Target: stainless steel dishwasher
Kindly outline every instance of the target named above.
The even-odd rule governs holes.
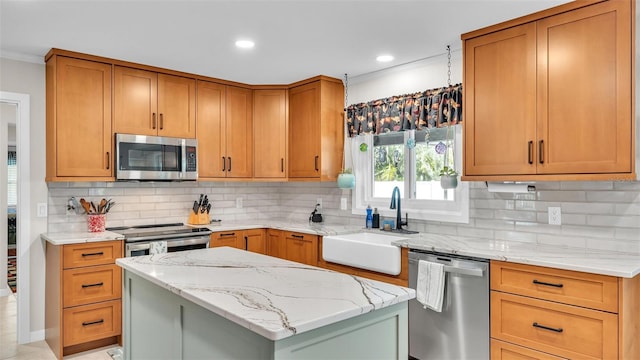
[[[416,289],[418,272],[418,264],[419,260],[443,264],[445,273],[445,288],[442,312],[426,309],[415,298],[409,301],[409,351],[410,359],[431,360],[489,359],[490,338],[489,317],[489,265],[488,260],[416,250],[410,250],[409,255],[409,287]]]

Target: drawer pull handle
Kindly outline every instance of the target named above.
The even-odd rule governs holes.
[[[538,328],[555,332],[560,333],[564,332],[562,328],[557,328],[549,327],[542,325],[541,325],[536,322],[535,322],[531,325],[534,327]]]
[[[98,252],[94,253],[84,253],[83,252],[82,257],[93,256],[97,256],[104,255],[104,252]]]
[[[562,283],[558,284],[550,283],[539,281],[534,279],[533,282],[533,284],[540,285],[550,286],[560,288],[564,287]]]
[[[98,282],[100,283],[90,284],[84,284],[83,283],[82,288],[86,288],[99,286],[103,286],[105,284],[102,282]]]
[[[83,321],[82,326],[87,326],[91,325],[104,323],[104,319],[100,319],[100,320],[89,322],[84,322]]]
[[[220,237],[230,236],[234,236],[235,234],[235,232],[231,233],[226,233],[220,234]]]
[[[226,157],[222,157],[222,161],[223,167],[222,171],[225,172],[226,170]]]
[[[544,148],[544,142],[545,141],[541,140],[539,142],[539,162],[540,164],[544,164],[544,152],[543,154]]]
[[[300,239],[304,239],[304,236],[302,235],[297,235],[293,234],[291,235],[293,238]]]
[[[533,141],[529,141],[528,144],[528,162],[529,164],[533,164]]]

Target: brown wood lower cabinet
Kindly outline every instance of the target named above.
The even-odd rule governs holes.
[[[46,270],[45,339],[58,359],[71,354],[113,344],[121,344],[121,329],[122,315],[121,311],[122,271],[115,263],[115,259],[123,256],[123,244],[121,240],[63,245],[46,244]]]
[[[630,279],[528,265],[492,261],[490,273],[491,293],[491,359],[552,359],[561,358],[584,359],[640,359],[640,329],[637,324],[640,317],[640,275]]]
[[[264,229],[250,229],[248,230],[240,230],[216,232],[212,233],[209,247],[215,247],[228,246],[263,254],[267,254],[267,248]]]
[[[537,351],[524,347],[501,341],[493,339],[491,339],[491,358],[497,360],[554,360],[567,359],[565,358],[557,357],[549,354]]]
[[[309,234],[285,231],[284,233],[285,251],[285,259],[302,263],[308,265],[317,266],[318,256],[318,236]]]

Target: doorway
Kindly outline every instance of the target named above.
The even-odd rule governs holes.
[[[13,114],[11,119],[7,119],[6,116],[0,116],[0,149],[2,154],[0,158],[0,206],[0,228],[8,229],[8,184],[7,167],[8,157],[3,154],[8,148],[9,143],[8,136],[10,122],[15,124],[16,173],[16,204],[15,208],[16,246],[15,244],[18,277],[16,286],[18,295],[17,300],[17,344],[31,343],[30,320],[30,301],[29,274],[30,252],[29,225],[31,221],[31,216],[29,211],[30,195],[29,182],[30,156],[29,145],[30,139],[30,95],[24,94],[0,91],[0,103],[3,109],[12,109]],[[7,294],[11,291],[7,286],[7,263],[4,258],[8,251],[8,233],[3,232],[0,236],[0,248],[2,259],[0,263],[0,296]]]

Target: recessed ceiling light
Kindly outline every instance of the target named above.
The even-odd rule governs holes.
[[[376,60],[380,62],[388,62],[393,60],[394,58],[393,56],[389,55],[381,55],[377,57]]]
[[[236,47],[248,49],[251,48],[253,48],[255,44],[253,41],[249,40],[239,40],[235,42]]]

